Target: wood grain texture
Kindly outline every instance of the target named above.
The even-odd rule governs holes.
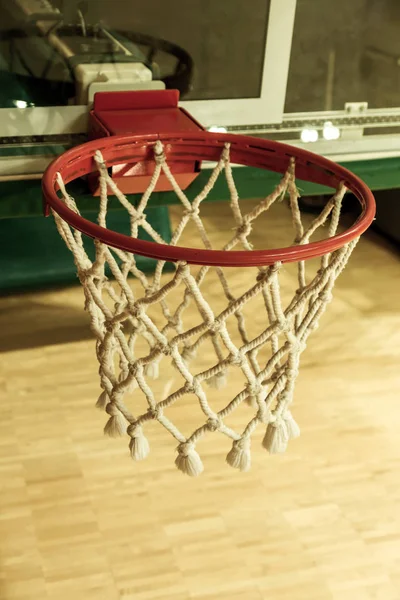
[[[83,296],[80,288],[10,297],[0,300],[2,338],[0,368],[1,419],[0,424],[0,599],[5,600],[132,600],[398,600],[400,596],[400,368],[400,286],[398,253],[373,233],[368,233],[358,246],[335,291],[335,298],[304,352],[293,410],[303,435],[291,443],[286,456],[268,456],[259,443],[252,444],[253,465],[250,473],[240,474],[223,463],[228,446],[220,436],[207,439],[200,449],[207,471],[195,480],[183,476],[173,467],[174,444],[158,426],[150,427],[151,455],[141,463],[133,463],[128,455],[126,439],[111,440],[101,435],[106,416],[93,407],[99,392],[94,345],[83,310]],[[228,209],[224,203],[205,206],[205,223],[215,241]],[[269,245],[282,244],[287,226],[287,209],[282,205],[274,212]],[[178,418],[182,424],[192,419],[192,405],[186,401]],[[230,275],[241,284],[241,270]]]

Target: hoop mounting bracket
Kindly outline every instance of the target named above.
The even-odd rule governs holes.
[[[187,111],[178,106],[179,94],[178,90],[147,90],[145,91],[100,92],[95,94],[93,107],[89,115],[89,140],[117,135],[136,134],[144,137],[148,134],[172,134],[187,133],[205,130]],[[138,163],[124,163],[112,167],[112,176],[122,193],[142,193],[147,189],[154,169],[154,160],[146,160]],[[198,175],[200,171],[200,163],[186,160],[176,160],[169,163],[170,168],[181,189],[186,189]],[[154,191],[169,191],[171,187],[165,176],[161,174]],[[90,174],[89,179],[89,184],[94,195],[99,195],[97,174]]]

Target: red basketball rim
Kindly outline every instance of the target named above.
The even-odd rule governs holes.
[[[274,141],[232,134],[223,134],[200,131],[181,134],[162,134],[114,136],[94,140],[68,150],[50,164],[43,176],[42,186],[46,215],[49,206],[75,229],[110,246],[151,258],[175,262],[182,261],[193,264],[233,267],[272,265],[277,262],[294,262],[324,255],[340,248],[359,236],[369,227],[375,216],[375,202],[372,192],[364,182],[345,168],[311,152]],[[107,166],[128,162],[136,162],[153,159],[152,148],[158,139],[162,141],[167,159],[183,161],[218,161],[225,143],[230,143],[230,159],[232,163],[285,173],[292,157],[296,162],[296,178],[323,185],[336,189],[341,182],[355,195],[361,206],[361,213],[354,224],[344,232],[321,241],[270,250],[232,251],[199,249],[174,246],[141,240],[115,232],[91,222],[70,210],[58,195],[57,173],[61,174],[65,184],[97,170],[93,155],[100,149]]]

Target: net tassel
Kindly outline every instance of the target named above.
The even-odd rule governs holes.
[[[250,470],[251,465],[250,438],[242,438],[234,441],[231,449],[226,457],[226,461],[231,467],[239,469],[242,473]]]
[[[150,451],[149,443],[143,432],[143,430],[141,426],[133,424],[128,427],[127,432],[131,439],[129,445],[131,456],[133,460],[139,461],[144,460],[148,455]]]
[[[289,410],[286,410],[283,416],[283,418],[285,422],[288,434],[288,439],[294,439],[300,436],[300,429],[297,423]]]
[[[109,401],[109,398],[106,392],[107,391],[103,391],[98,398],[97,403],[96,401],[95,407],[101,410],[105,410],[107,405]]]
[[[195,477],[199,475],[203,472],[204,468],[203,464],[199,455],[195,449],[193,444],[187,442],[179,445],[178,448],[178,456],[176,457],[175,464],[181,472],[190,476]]]
[[[104,434],[114,438],[121,436],[125,434],[127,429],[127,422],[125,418],[117,407],[111,402],[109,402],[106,407],[106,411],[110,416],[104,428]]]
[[[288,431],[286,423],[282,417],[277,417],[274,421],[269,423],[262,444],[265,449],[271,454],[285,453],[289,437],[288,436]]]
[[[207,384],[212,388],[219,390],[226,386],[227,382],[227,378],[226,373],[225,371],[220,371],[215,375],[211,377],[207,380]]]

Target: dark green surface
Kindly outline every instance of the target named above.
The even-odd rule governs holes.
[[[41,185],[39,180],[32,181],[17,181],[0,183],[0,219],[16,217],[37,216],[42,214]],[[348,162],[343,164],[367,183],[372,190],[400,188],[400,158],[390,158],[377,160]],[[254,168],[244,167],[235,169],[235,179],[241,198],[256,198],[266,196],[272,189],[279,179],[279,175]],[[93,206],[97,206],[98,200],[90,195],[84,182],[79,180],[70,186],[71,193],[77,200],[82,211],[93,210]],[[208,201],[227,200],[229,196],[225,178],[221,176],[208,197]],[[329,188],[307,182],[297,181],[302,195],[316,195],[331,192]],[[176,195],[172,192],[153,194],[150,202],[151,206],[169,205],[177,202]],[[202,189],[210,173],[205,169],[187,190],[187,195],[192,199]],[[109,211],[117,210],[121,208],[116,198],[110,198]],[[131,196],[130,199],[135,202],[141,196]]]
[[[0,146],[0,160],[2,157],[19,156],[44,156],[52,160],[67,150],[71,146],[61,145],[42,145],[22,146],[17,144],[9,145],[8,144],[4,146]],[[2,185],[0,182],[0,190],[3,190]]]
[[[77,281],[76,270],[72,255],[66,247],[57,230],[53,218],[33,217],[25,217],[18,219],[6,219],[0,220],[0,292],[43,288],[52,285],[64,285]],[[160,234],[166,242],[170,242],[171,236],[167,207],[159,207],[146,210],[147,219]],[[118,232],[129,234],[129,221],[126,214],[121,212],[116,212],[108,216],[108,226]],[[153,271],[155,260],[137,256],[137,265],[144,271]],[[93,240],[86,239],[86,248],[89,255],[93,258]],[[91,220],[96,219],[96,214],[92,212],[82,215]],[[139,237],[143,239],[149,239],[146,233],[141,230]]]

